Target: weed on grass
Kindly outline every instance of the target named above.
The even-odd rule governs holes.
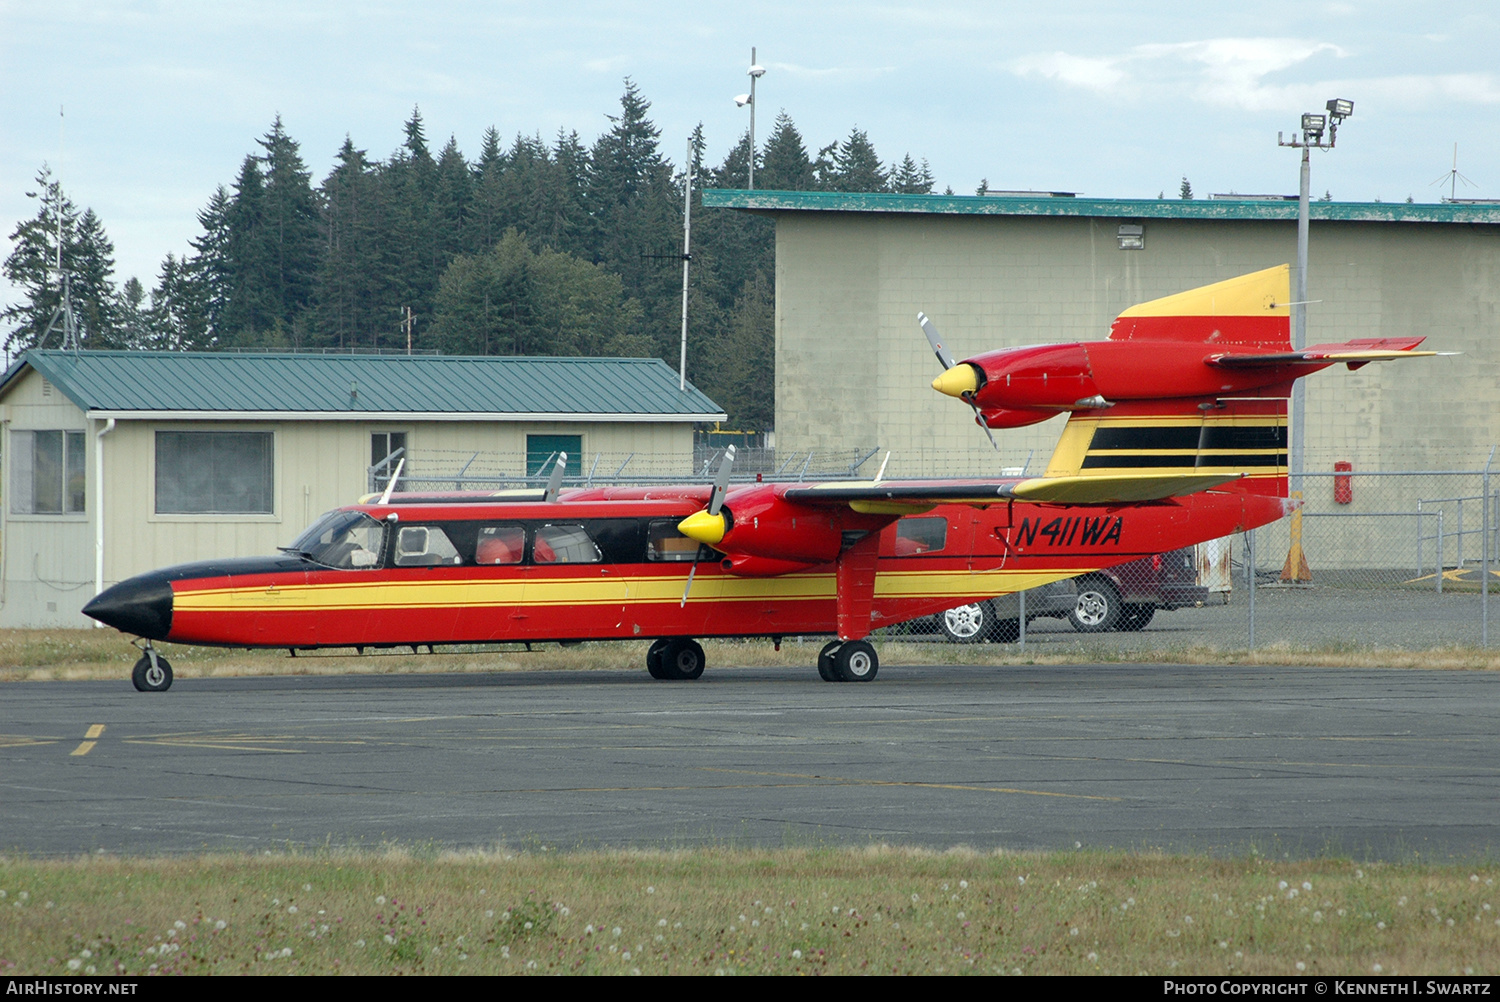
[[[1078,974],[1494,974],[1500,943],[1496,866],[1360,865],[1344,860],[1198,859],[1116,853],[1022,854],[873,849],[710,850],[689,852],[471,852],[421,859],[399,849],[383,853],[51,861],[0,858],[0,971],[11,974],[612,974]]]

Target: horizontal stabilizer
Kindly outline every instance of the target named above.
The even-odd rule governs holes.
[[[1023,500],[1069,504],[1127,503],[1157,500],[1192,494],[1241,479],[1244,474],[1229,474],[1198,475],[1192,474],[1077,476],[1027,479],[1015,484],[1008,492],[1010,496]]]
[[[1212,365],[1224,368],[1246,368],[1306,365],[1319,367],[1341,362],[1357,366],[1373,361],[1434,356],[1438,352],[1412,350],[1426,338],[1387,338],[1359,339],[1347,342],[1315,345],[1299,351],[1249,354],[1226,354],[1209,357],[1206,361]]]

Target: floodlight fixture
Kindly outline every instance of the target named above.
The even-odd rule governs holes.
[[[766,69],[756,61],[756,49],[752,46],[751,63],[747,71],[751,85],[749,93],[736,96],[735,101],[737,107],[750,107],[749,158],[747,177],[747,190],[754,190],[754,168],[756,156],[755,131],[755,92],[757,80],[766,73]]]
[[[1118,227],[1117,237],[1119,249],[1124,250],[1144,250],[1144,227],[1139,224],[1123,224]]]
[[[1352,101],[1345,99],[1330,99],[1326,105],[1326,110],[1336,124],[1352,115],[1354,106]]]
[[[1326,116],[1314,113],[1304,113],[1301,117],[1301,128],[1304,133],[1316,138],[1321,137],[1326,128]]]

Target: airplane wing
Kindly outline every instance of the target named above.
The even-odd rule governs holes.
[[[1211,356],[1206,360],[1208,364],[1225,368],[1248,368],[1296,365],[1323,366],[1340,362],[1348,363],[1352,369],[1374,361],[1437,355],[1435,351],[1418,351],[1412,350],[1426,338],[1381,338],[1357,339],[1346,342],[1314,345],[1299,351],[1249,354],[1226,354]]]
[[[1069,504],[1129,503],[1164,499],[1191,494],[1240,479],[1243,473],[1225,475],[1161,474],[1012,478],[994,480],[936,481],[838,482],[790,488],[783,494],[787,500],[817,506],[845,505],[864,513],[902,514],[923,511],[940,504],[965,504],[984,506],[1014,499]]]

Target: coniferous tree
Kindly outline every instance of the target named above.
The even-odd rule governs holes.
[[[273,321],[290,328],[312,303],[319,256],[319,214],[310,182],[310,174],[301,157],[299,145],[287,135],[278,114],[270,131],[259,142],[265,152],[261,158],[265,183],[262,223],[266,230],[263,239],[270,287],[268,294]]]
[[[148,338],[141,346],[157,350],[204,350],[214,346],[207,315],[205,286],[194,274],[190,264],[169,253],[163,263],[156,286],[151,292],[150,306],[147,312]]]
[[[25,299],[0,311],[0,319],[11,325],[6,338],[6,350],[12,353],[42,345],[43,337],[62,303],[62,282],[57,270],[59,233],[61,240],[61,271],[68,276],[69,297],[82,346],[98,348],[114,346],[113,247],[96,215],[89,208],[80,213],[44,165],[36,178],[37,190],[26,194],[40,201],[37,216],[19,223],[10,236],[15,248],[2,266],[5,277],[24,292]],[[54,333],[46,347],[61,347],[61,334]]]
[[[888,190],[889,179],[866,132],[855,128],[847,139],[833,147],[826,148],[820,159],[827,155],[826,184],[828,190],[847,192],[883,192]]]
[[[888,172],[890,190],[897,193],[910,194],[931,194],[934,179],[929,166],[925,159],[918,165],[908,153],[899,164],[893,165]]]
[[[764,188],[775,190],[813,190],[816,183],[812,162],[805,147],[803,139],[789,115],[783,109],[778,116],[762,156],[763,162],[758,171],[758,177],[762,179]]]
[[[198,221],[204,232],[190,242],[197,254],[183,262],[189,280],[197,287],[196,292],[200,299],[207,329],[216,338],[222,329],[233,287],[229,263],[231,197],[225,187],[220,185],[205,208],[198,213]]]

